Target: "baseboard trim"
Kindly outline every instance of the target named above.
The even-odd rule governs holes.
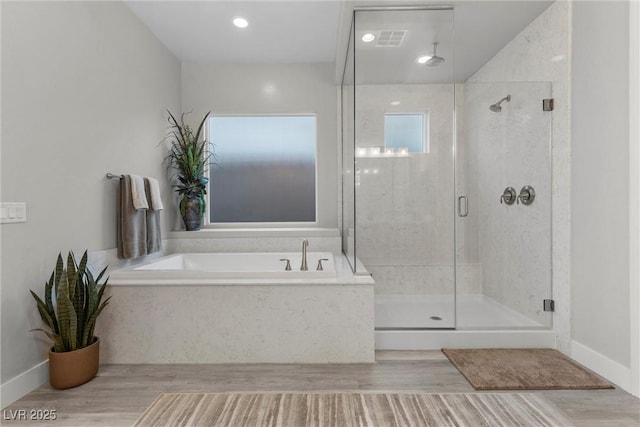
[[[49,363],[47,359],[32,368],[0,385],[0,407],[5,408],[49,380]]]
[[[572,339],[571,344],[571,357],[575,360],[613,383],[628,392],[632,394],[631,369]]]

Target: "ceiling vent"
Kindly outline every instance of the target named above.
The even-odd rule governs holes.
[[[400,46],[403,42],[406,36],[407,30],[384,30],[379,33],[375,47],[396,47]]]

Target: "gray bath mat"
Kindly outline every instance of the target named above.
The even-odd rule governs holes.
[[[550,349],[442,349],[442,351],[471,384],[477,390],[537,390],[576,389],[605,389],[614,388],[611,384],[556,350]]]

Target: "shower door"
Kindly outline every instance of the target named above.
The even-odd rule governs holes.
[[[377,330],[393,329],[455,328],[454,151],[454,105],[455,93],[453,59],[453,10],[442,9],[434,10],[409,10],[364,10],[355,12],[353,38],[355,66],[354,83],[354,126],[355,248],[357,256],[374,278],[376,295],[375,322]]]
[[[461,103],[458,107],[462,113],[461,134],[457,141],[457,194],[461,205],[457,220],[457,326],[461,329],[526,329],[547,328],[551,327],[551,311],[545,311],[544,300],[552,300],[551,275],[551,121],[553,112],[551,102],[551,84],[547,82],[513,83],[466,83],[462,89]]]

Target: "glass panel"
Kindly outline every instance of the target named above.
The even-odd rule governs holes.
[[[315,222],[316,215],[316,116],[263,116],[237,117],[215,116],[210,119],[210,140],[214,146],[217,166],[212,169],[210,219],[211,223],[260,222]]]
[[[352,24],[341,89],[342,115],[342,166],[341,207],[342,215],[341,219],[342,249],[348,260],[354,272],[356,272],[355,223],[355,176],[354,171],[355,153],[354,149],[355,141],[354,114],[355,103],[354,66],[354,51],[353,24]]]
[[[357,11],[355,28],[356,88],[355,127],[356,145],[356,241],[358,258],[374,276],[376,297],[375,322],[377,329],[455,328],[454,171],[454,135],[453,10],[386,10],[382,11]],[[400,131],[413,135],[397,145],[408,149],[404,152],[384,149],[390,134],[400,135]],[[439,42],[437,52],[445,61],[433,66],[418,62],[417,58],[432,53],[434,42]],[[428,112],[429,121],[430,153],[424,156],[424,116]],[[364,34],[374,34],[374,39],[368,43],[363,40]],[[409,129],[420,128],[421,136]]]
[[[543,300],[551,298],[551,123],[553,113],[542,111],[542,99],[551,98],[551,84],[547,82],[522,83],[465,83],[461,109],[464,115],[463,136],[457,141],[457,194],[468,198],[468,217],[457,217],[457,299],[458,327],[466,329],[530,329],[551,327],[552,313],[543,311]],[[500,198],[505,190],[511,186],[518,196],[524,186],[531,186],[535,191],[535,198],[529,206],[516,199]]]

